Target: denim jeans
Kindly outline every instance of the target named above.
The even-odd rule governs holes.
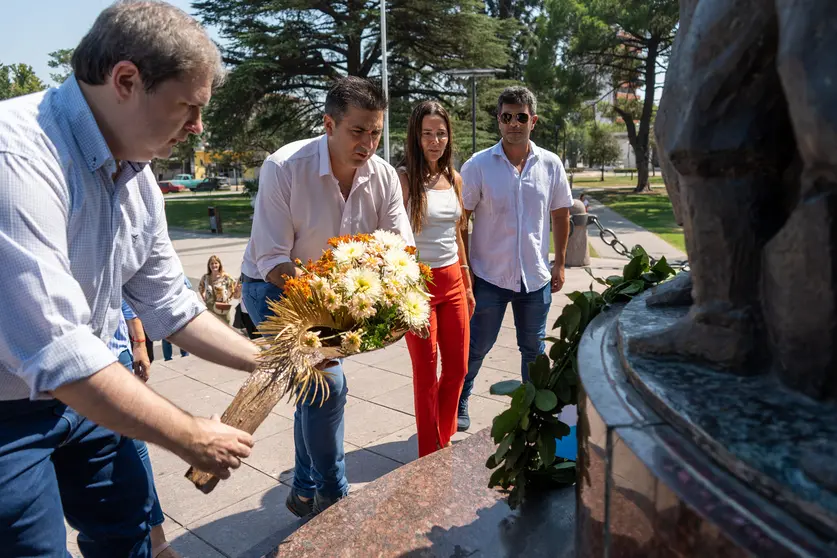
[[[477,307],[471,321],[471,332],[469,350],[468,373],[465,379],[462,394],[460,400],[467,400],[473,389],[474,382],[486,356],[493,346],[499,333],[507,306],[511,302],[517,336],[517,341],[521,356],[521,377],[524,382],[528,380],[528,365],[536,360],[537,356],[544,353],[547,315],[551,304],[551,293],[550,284],[531,292],[517,292],[498,287],[475,276],[473,289]]]
[[[173,348],[171,343],[164,338],[162,341],[162,350],[165,362],[172,360],[173,352]],[[181,348],[180,351],[181,357],[186,357],[190,354]]]
[[[342,365],[338,364],[327,369],[330,396],[320,407],[318,398],[316,402],[301,402],[297,405],[294,416],[295,465],[293,487],[302,496],[312,498],[317,493],[329,500],[335,500],[348,494],[349,486],[345,474],[344,435],[344,410],[348,391]],[[242,292],[242,298],[253,322],[257,327],[269,314],[267,299],[278,300],[283,295],[279,288],[267,282],[244,282]]]
[[[149,514],[152,504],[152,493],[147,474],[133,441],[95,424],[56,400],[40,401],[0,401],[0,556],[68,557],[64,517],[78,532],[78,546],[86,558],[109,558],[114,557],[151,558]]]
[[[153,501],[149,519],[149,523],[150,527],[154,527],[163,523],[165,519],[159,501],[154,480],[153,470],[147,446],[144,441],[134,440],[135,446],[145,468],[150,485]],[[130,351],[124,350],[118,357],[120,363],[133,373],[133,359]]]

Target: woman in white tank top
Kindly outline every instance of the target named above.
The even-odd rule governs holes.
[[[440,103],[425,101],[414,108],[408,127],[405,163],[399,171],[405,202],[415,237],[419,260],[432,268],[430,334],[426,340],[408,333],[407,343],[413,365],[414,397],[420,457],[449,445],[456,428],[458,402],[467,370],[469,337],[469,321],[475,306],[464,248],[460,232],[463,219],[460,176],[452,167],[450,118]],[[437,355],[441,355],[442,371],[437,382]]]

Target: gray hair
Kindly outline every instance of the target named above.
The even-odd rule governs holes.
[[[505,89],[500,95],[498,100],[497,109],[498,116],[501,113],[503,104],[522,105],[526,105],[531,115],[536,115],[537,102],[533,93],[525,87],[521,86],[513,86]]]
[[[225,73],[218,48],[198,22],[180,9],[161,1],[135,1],[128,0],[115,3],[102,12],[74,51],[71,61],[76,80],[92,85],[103,85],[114,66],[121,61],[129,61],[137,66],[146,91],[152,92],[157,85],[172,78],[179,78],[191,72],[211,72],[213,89],[223,84]]]

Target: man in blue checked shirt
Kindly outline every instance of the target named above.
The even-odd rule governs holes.
[[[132,439],[144,440],[166,448],[199,469],[226,479],[250,452],[252,436],[215,420],[193,417],[154,392],[121,365],[107,345],[118,325],[123,298],[135,310],[152,339],[168,338],[197,357],[250,372],[256,368],[257,347],[204,311],[195,293],[184,287],[182,269],[168,236],[162,197],[148,163],[154,157],[169,157],[174,144],[202,131],[201,110],[224,75],[218,50],[201,26],[185,13],[163,2],[119,2],[103,11],[73,53],[73,75],[60,88],[0,102],[0,283],[12,293],[0,314],[0,554],[4,556],[66,556],[64,518],[79,531],[78,544],[86,558],[152,557],[148,518],[152,500],[147,476]]]

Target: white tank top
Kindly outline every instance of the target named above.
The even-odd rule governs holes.
[[[456,232],[462,211],[453,187],[445,190],[439,190],[427,189],[427,212],[422,227],[421,233],[415,235],[416,244],[419,260],[433,268],[439,268],[451,265],[458,261],[458,248],[456,240]]]

